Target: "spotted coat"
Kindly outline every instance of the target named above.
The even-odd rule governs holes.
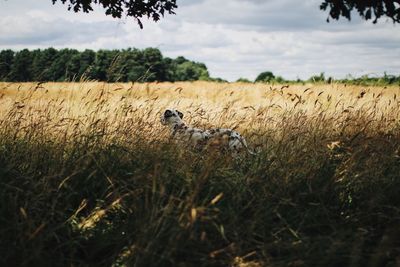
[[[189,144],[197,148],[216,147],[224,149],[236,153],[244,149],[248,151],[252,155],[256,154],[248,148],[246,140],[235,130],[223,128],[219,128],[204,130],[197,128],[187,126],[183,121],[183,115],[180,111],[172,109],[167,109],[161,117],[161,123],[170,127],[172,133],[171,136],[176,142],[183,144]]]

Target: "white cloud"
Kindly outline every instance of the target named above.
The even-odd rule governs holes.
[[[140,48],[157,47],[167,56],[174,57],[182,55],[190,59],[206,63],[212,76],[233,80],[242,77],[253,79],[262,71],[271,70],[277,75],[293,79],[297,77],[306,78],[320,72],[337,77],[342,77],[349,73],[356,75],[371,73],[380,74],[385,71],[399,75],[400,65],[395,59],[400,57],[400,35],[399,26],[395,26],[390,22],[381,22],[376,25],[356,18],[350,22],[343,20],[326,23],[327,14],[319,10],[319,5],[322,0],[306,0],[301,2],[293,0],[226,0],[185,0],[178,3],[177,15],[168,15],[158,23],[144,21],[145,29],[141,31],[134,20],[126,19],[117,21],[105,16],[100,7],[92,14],[77,14],[66,11],[67,7],[59,3],[52,7],[50,0],[18,0],[8,1],[0,0],[0,48],[7,48],[68,47],[81,49],[88,48],[94,49],[135,47]]]

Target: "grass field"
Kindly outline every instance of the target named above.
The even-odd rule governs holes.
[[[80,83],[0,83],[0,246],[2,266],[236,266],[400,266],[400,99],[400,87],[365,87],[334,84],[290,85],[202,82],[184,83],[118,84],[84,82]],[[183,111],[187,123],[201,128],[214,127],[235,128],[247,138],[250,147],[258,151],[258,156],[243,154],[238,159],[217,151],[199,151],[178,147],[167,139],[169,132],[160,123],[160,117],[167,106]]]

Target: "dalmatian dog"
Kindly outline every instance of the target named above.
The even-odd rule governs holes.
[[[197,148],[216,147],[225,149],[229,151],[234,155],[243,150],[245,150],[252,155],[257,155],[250,150],[245,139],[237,132],[231,129],[218,128],[206,130],[190,127],[185,124],[183,120],[183,113],[174,109],[166,109],[161,118],[161,124],[170,127],[172,138],[178,142],[187,144]]]

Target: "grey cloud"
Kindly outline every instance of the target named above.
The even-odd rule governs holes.
[[[393,30],[396,31],[396,28],[386,27],[389,25],[374,25],[374,27],[366,26],[368,27],[359,27],[356,29],[352,27],[342,31],[320,31],[314,32],[308,35],[305,35],[303,39],[313,42],[316,40],[316,36],[319,35],[318,44],[326,46],[348,47],[357,48],[361,51],[368,49],[382,49],[382,51],[389,49],[398,50],[400,49],[400,34],[393,34]]]
[[[177,1],[178,9],[181,7],[189,6],[193,5],[197,5],[205,1],[206,0],[179,0]]]
[[[93,22],[69,21],[64,19],[60,19],[49,21],[39,18],[26,16],[16,19],[18,20],[5,18],[0,19],[1,24],[4,28],[0,29],[0,43],[3,45],[39,45],[48,44],[49,46],[54,45],[62,45],[68,43],[75,43],[75,44],[91,42],[94,38],[109,37],[115,36],[126,32],[114,22]],[[13,21],[15,24],[14,28],[11,32],[5,28],[13,27]]]
[[[323,29],[334,30],[350,23],[343,20],[333,23],[326,23],[327,14],[320,11],[319,6],[322,0],[297,1],[293,0],[271,0],[267,1],[259,0],[232,0],[228,1],[210,0],[205,0],[186,7],[182,7],[185,11],[182,20],[200,23],[222,24],[233,25],[235,28],[240,27],[247,30],[252,29],[262,31],[273,31]],[[356,24],[360,23],[360,20],[354,19],[351,23]]]

